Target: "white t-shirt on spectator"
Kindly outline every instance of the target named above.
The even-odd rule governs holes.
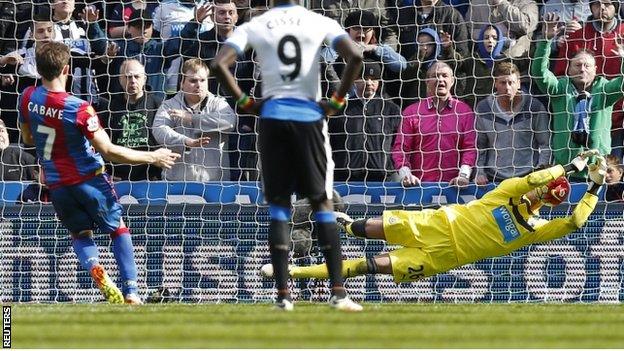
[[[35,54],[35,47],[31,46],[29,49],[21,48],[10,53],[7,55],[16,54],[23,58],[23,63],[19,67],[17,73],[18,75],[35,79],[39,79],[41,78],[38,72],[37,73]],[[0,69],[5,66],[0,65]]]
[[[174,37],[179,37],[182,30],[186,24],[194,19],[194,15],[195,7],[189,7],[182,5],[177,1],[162,2],[155,10],[153,16],[153,28],[160,33],[160,37],[164,40]],[[209,17],[202,24],[199,30],[199,33],[212,29],[213,24]],[[203,2],[199,2],[196,6],[200,6]]]
[[[153,28],[159,32],[161,37],[164,41],[171,38],[179,38],[182,30],[186,24],[194,19],[195,7],[189,7],[182,5],[177,0],[164,2],[155,9],[153,16]],[[172,61],[166,73],[166,85],[165,89],[167,93],[176,93],[182,61],[181,55]],[[200,26],[198,33],[210,30],[215,26],[208,17]],[[195,5],[199,6],[204,2],[200,2]]]

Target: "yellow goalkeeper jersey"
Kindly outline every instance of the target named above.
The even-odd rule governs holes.
[[[566,171],[559,165],[533,173],[521,178],[512,178],[504,181],[496,188],[481,198],[464,205],[454,205],[443,207],[439,210],[445,212],[448,219],[448,225],[456,247],[456,253],[459,265],[477,261],[484,258],[503,255],[529,244],[547,241],[562,237],[583,226],[594,209],[598,199],[596,195],[586,193],[569,217],[549,220],[541,219],[529,210],[529,203],[524,195],[533,189],[546,184],[552,180],[564,175]]]

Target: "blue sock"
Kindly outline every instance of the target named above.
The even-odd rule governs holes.
[[[113,235],[113,246],[112,250],[118,266],[123,283],[122,286],[122,293],[125,295],[132,293],[137,293],[138,289],[137,281],[138,273],[134,257],[132,241],[130,234],[127,228],[120,228]]]
[[[329,211],[320,211],[315,213],[318,244],[325,258],[327,269],[329,276],[332,294],[341,298],[347,296],[343,286],[342,267],[342,256],[339,233],[337,232],[336,217],[334,213]]]
[[[334,213],[335,212],[327,211],[319,211],[315,213],[315,220],[320,223],[336,223],[336,217]]]
[[[288,222],[291,218],[291,212],[290,208],[272,204],[269,204],[269,213],[271,220],[281,221]]]
[[[83,268],[90,272],[91,268],[98,263],[98,256],[99,254],[98,249],[92,237],[82,237],[78,238],[73,238],[72,242],[72,246],[77,256],[80,263]]]
[[[291,217],[291,212],[289,207],[285,207],[273,204],[269,204],[269,214],[271,218],[268,235],[269,249],[271,256],[271,262],[273,266],[275,283],[278,291],[277,301],[279,302],[285,299],[291,300],[290,292],[288,286],[288,281],[289,277],[288,270],[288,265],[290,238],[290,230],[289,221]]]

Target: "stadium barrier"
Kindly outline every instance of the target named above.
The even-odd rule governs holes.
[[[167,182],[163,181],[137,182],[115,182],[114,187],[123,204],[162,204],[181,203],[254,204],[262,205],[264,200],[259,182],[209,182],[205,183],[191,182]],[[388,182],[350,182],[346,183],[335,183],[334,187],[346,202],[364,204],[377,203],[391,205],[415,205],[428,206],[432,204],[437,205],[449,203],[464,203],[482,196],[495,187],[492,183],[486,186],[470,185],[462,188],[452,187],[445,183],[422,183],[421,187],[404,188],[400,183]],[[21,193],[29,183],[21,182],[0,182],[0,202],[7,204],[14,203]],[[587,185],[583,183],[573,183],[569,201],[574,203],[580,200],[587,189]],[[603,201],[604,190],[600,195]]]
[[[530,246],[506,256],[489,259],[414,283],[395,285],[390,277],[377,276],[350,278],[345,285],[353,297],[366,301],[479,302],[527,302],[540,301],[617,303],[624,300],[624,281],[623,204],[599,204],[585,227],[569,236],[550,243]],[[273,281],[261,278],[257,273],[261,265],[269,262],[267,242],[268,216],[267,207],[255,204],[231,204],[132,204],[125,207],[126,221],[132,232],[139,271],[139,286],[143,296],[160,287],[168,287],[176,300],[186,302],[246,302],[267,301],[274,297]],[[16,205],[4,203],[0,228],[0,300],[12,302],[90,302],[102,299],[87,272],[81,269],[71,247],[69,237],[56,218],[50,205]],[[345,258],[374,255],[394,248],[381,241],[347,238],[342,242]],[[293,282],[295,297],[300,300],[323,301],[329,297],[327,281],[299,280]],[[95,233],[101,259],[113,278],[118,279],[108,235]],[[350,203],[346,211],[355,217],[379,215],[389,204],[375,203],[364,204]],[[296,259],[297,264],[321,263],[322,257],[314,245],[309,255]],[[547,218],[568,215],[572,206],[564,205],[541,213]],[[349,198],[357,192],[356,185],[338,185],[337,189]],[[142,184],[151,189],[157,184]],[[231,190],[220,189],[220,195]],[[427,191],[410,189],[420,194]],[[372,200],[383,194],[371,195]],[[393,188],[386,185],[386,192]],[[372,187],[364,187],[370,193]]]

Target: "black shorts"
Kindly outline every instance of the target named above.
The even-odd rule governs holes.
[[[321,201],[332,198],[334,163],[332,159],[326,120],[324,119],[314,122],[300,122],[261,118],[259,122],[259,147],[263,180],[263,191],[267,203],[288,207],[290,206],[290,199],[293,192],[316,201]]]

